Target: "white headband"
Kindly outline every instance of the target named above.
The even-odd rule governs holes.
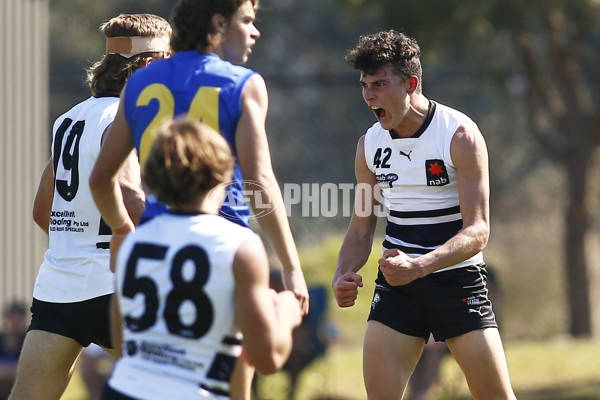
[[[166,37],[108,37],[106,43],[106,54],[119,54],[124,57],[129,58],[137,54],[148,52],[164,52],[169,51],[170,38]]]

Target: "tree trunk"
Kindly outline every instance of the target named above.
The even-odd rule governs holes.
[[[586,337],[592,335],[592,322],[590,288],[588,265],[586,257],[586,237],[588,232],[589,220],[588,185],[588,178],[591,156],[587,151],[583,151],[579,156],[570,157],[565,166],[568,178],[568,189],[569,203],[566,215],[565,270],[567,281],[567,290],[570,320],[570,333],[576,337]]]

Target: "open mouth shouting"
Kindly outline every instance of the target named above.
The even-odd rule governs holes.
[[[384,109],[378,106],[374,106],[373,104],[373,106],[369,106],[369,107],[374,113],[379,121],[383,120],[385,117],[386,113]]]

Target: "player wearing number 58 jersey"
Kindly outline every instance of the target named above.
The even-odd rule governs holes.
[[[158,58],[162,58],[169,50],[170,25],[164,18],[149,14],[122,14],[102,24],[100,29],[107,39],[107,53],[88,70],[88,83],[92,96],[72,108],[57,119],[54,125],[51,157],[43,173],[34,203],[34,220],[49,236],[49,246],[44,256],[33,291],[32,318],[19,360],[16,379],[11,395],[11,400],[59,399],[68,383],[74,364],[83,348],[93,342],[112,352],[109,324],[109,304],[114,288],[113,275],[109,268],[111,231],[103,222],[92,198],[88,182],[107,128],[111,124],[118,109],[119,93],[132,72]],[[130,152],[118,180],[119,188],[126,200],[127,209],[134,220],[138,219],[144,205],[144,194],[140,187],[140,172],[135,153]]]
[[[277,294],[269,288],[269,265],[264,247],[256,234],[217,215],[234,164],[228,145],[219,134],[206,125],[190,119],[169,120],[159,132],[144,167],[147,187],[162,203],[170,205],[170,210],[141,225],[123,241],[118,254],[116,266],[116,321],[113,325],[114,335],[122,344],[123,355],[118,361],[103,395],[103,400],[226,399],[230,397],[230,381],[235,363],[242,350],[242,337],[247,356],[260,372],[270,373],[282,367],[291,351],[291,330],[301,322],[301,305],[290,290]]]

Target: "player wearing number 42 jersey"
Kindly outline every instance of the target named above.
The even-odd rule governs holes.
[[[346,53],[348,63],[359,71],[363,98],[378,120],[358,142],[355,163],[356,181],[373,189],[370,198],[357,196],[354,212],[340,251],[332,286],[339,307],[349,307],[355,304],[362,281],[359,271],[366,262],[371,250],[378,215],[363,208],[365,203],[373,203],[379,190],[388,209],[386,232],[363,347],[363,373],[368,399],[374,400],[403,398],[406,387],[430,335],[437,341],[445,341],[463,371],[473,398],[515,400],[499,332],[489,298],[483,253],[489,237],[489,187],[488,154],[484,138],[475,123],[463,113],[430,100],[423,94],[420,48],[414,39],[393,30],[361,36],[356,47]]]
[[[109,326],[109,302],[114,289],[114,279],[109,267],[111,231],[103,222],[91,195],[88,179],[100,151],[104,133],[113,120],[118,108],[120,91],[132,72],[158,58],[162,58],[169,50],[170,25],[164,18],[149,14],[123,14],[109,20],[100,27],[107,40],[107,54],[88,70],[88,82],[92,95],[59,117],[54,124],[51,157],[43,173],[34,203],[34,220],[49,236],[49,246],[39,270],[33,291],[32,318],[19,361],[16,379],[11,395],[11,400],[59,399],[68,383],[75,362],[82,349],[92,342],[112,351]],[[135,153],[131,153],[126,160],[124,169],[118,180],[130,214],[134,220],[138,220],[144,205],[144,194],[140,187],[140,172]]]
[[[226,142],[219,134],[206,125],[190,119],[169,120],[159,132],[144,167],[146,189],[169,207],[169,211],[153,218],[128,235],[120,246],[115,271],[117,284],[114,335],[123,352],[103,393],[103,400],[226,399],[230,398],[230,379],[237,359],[241,353],[242,333],[247,358],[261,373],[270,373],[282,367],[291,352],[292,329],[302,321],[300,304],[291,291],[276,293],[269,288],[269,266],[266,252],[258,236],[251,231],[216,215],[222,202],[226,182],[230,179],[234,162]]]

